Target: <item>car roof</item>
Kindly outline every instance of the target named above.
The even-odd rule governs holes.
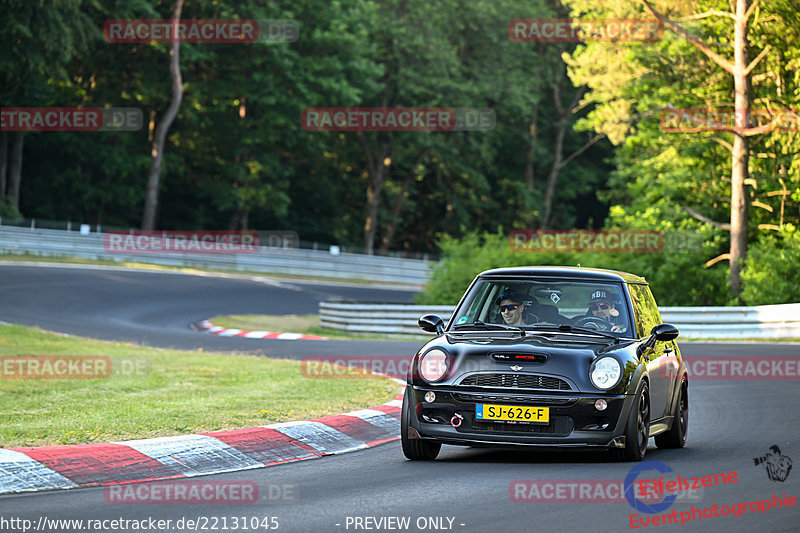
[[[525,266],[521,267],[506,267],[493,269],[482,272],[477,276],[484,278],[532,277],[551,278],[558,278],[578,280],[597,280],[606,281],[646,283],[645,278],[625,272],[605,269],[582,267],[550,266]]]

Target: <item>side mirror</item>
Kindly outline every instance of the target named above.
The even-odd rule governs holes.
[[[666,323],[662,323],[654,327],[651,331],[651,336],[654,336],[656,341],[669,341],[673,340],[679,336],[679,331],[674,325]]]
[[[429,314],[430,315],[425,315],[419,318],[418,322],[418,326],[424,331],[431,333],[436,333],[440,335],[444,332],[444,323],[441,317],[437,315]]]
[[[653,327],[649,338],[639,346],[637,353],[640,357],[647,349],[652,349],[657,341],[661,341],[661,342],[673,340],[679,336],[679,331],[673,324],[663,323]]]

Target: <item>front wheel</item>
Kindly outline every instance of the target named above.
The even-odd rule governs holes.
[[[401,441],[403,453],[408,460],[435,460],[439,453],[441,448],[441,443],[432,442],[419,439],[410,439],[409,434],[411,411],[411,402],[410,397],[412,393],[408,388],[404,395],[401,417]]]
[[[649,396],[648,386],[646,382],[642,382],[642,384],[631,411],[625,433],[626,441],[625,448],[612,450],[612,454],[617,460],[624,461],[641,461],[644,457],[646,453],[649,436],[650,415]]]

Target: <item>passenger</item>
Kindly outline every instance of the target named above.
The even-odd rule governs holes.
[[[603,290],[598,290],[592,293],[588,310],[586,316],[593,316],[601,319],[608,324],[604,329],[614,332],[624,332],[627,328],[620,322],[619,317],[620,314],[616,307],[616,304],[607,291]]]

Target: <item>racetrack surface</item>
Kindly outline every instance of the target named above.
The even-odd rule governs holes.
[[[630,515],[651,516],[634,510],[630,503],[514,502],[508,491],[513,480],[623,480],[635,463],[613,463],[602,453],[590,454],[468,448],[444,446],[439,459],[431,464],[405,461],[398,440],[367,450],[260,469],[194,478],[205,481],[255,481],[263,498],[254,504],[106,504],[103,487],[0,497],[0,518],[51,519],[172,519],[208,517],[207,531],[223,531],[222,519],[277,517],[280,531],[315,532],[372,531],[435,531],[431,524],[419,529],[417,520],[444,516],[441,530],[472,532],[631,531]],[[158,273],[139,273],[1,266],[0,271],[0,319],[79,335],[137,341],[157,346],[196,347],[274,355],[301,354],[310,345],[316,353],[357,354],[359,349],[390,354],[413,353],[420,342],[272,341],[220,338],[187,330],[188,323],[219,313],[313,313],[318,299],[334,295],[372,301],[409,299],[410,293],[401,292],[393,299],[375,289],[289,283],[279,287],[237,280]],[[699,508],[727,506],[784,495],[800,497],[800,474],[795,467],[784,481],[770,481],[763,465],[754,465],[754,458],[764,456],[774,444],[796,462],[800,456],[797,438],[800,425],[800,389],[795,381],[744,380],[740,381],[691,380],[688,446],[681,450],[657,450],[651,441],[646,460],[662,462],[684,478],[737,472],[737,483],[701,489],[690,502],[677,502],[662,514]],[[646,531],[797,531],[800,506],[694,520],[682,525],[651,525]],[[684,356],[798,356],[798,345],[681,343]],[[355,528],[355,517],[409,517],[409,528],[376,528],[373,520]],[[280,487],[291,496],[269,499]],[[648,479],[661,475],[652,470],[639,476]],[[68,527],[43,531],[87,531]],[[1,531],[22,531],[1,526]],[[240,528],[236,531],[267,531]],[[134,531],[108,528],[103,531]]]
[[[242,277],[189,274],[159,270],[100,269],[58,265],[24,266],[0,264],[0,321],[38,327],[52,331],[107,340],[127,341],[155,347],[245,353],[285,358],[297,358],[309,355],[412,355],[422,343],[402,341],[296,341],[261,339],[221,338],[191,330],[190,324],[221,314],[317,314],[319,301],[336,299],[371,302],[411,303],[414,292],[410,290],[250,279]]]
[[[81,519],[148,518],[179,520],[185,518],[277,517],[282,532],[336,532],[366,530],[347,526],[348,517],[410,517],[412,526],[407,531],[419,531],[414,522],[425,517],[454,517],[452,531],[475,532],[617,532],[630,530],[630,515],[638,513],[627,503],[572,503],[568,502],[516,503],[509,498],[509,484],[518,479],[561,480],[624,479],[634,463],[607,462],[603,454],[494,450],[445,446],[439,459],[432,463],[406,462],[397,440],[369,450],[260,469],[198,478],[207,481],[236,480],[255,481],[264,500],[245,505],[210,505],[106,504],[102,487],[3,497],[0,502],[1,515],[23,517],[36,522],[40,517]],[[681,450],[659,450],[651,446],[645,459],[662,462],[684,478],[732,472],[739,474],[737,483],[702,489],[696,502],[676,503],[667,512],[726,505],[771,498],[772,494],[800,495],[800,473],[792,471],[784,482],[770,481],[763,466],[755,466],[753,460],[777,443],[784,455],[798,459],[797,428],[800,423],[800,394],[795,382],[725,382],[699,381],[691,385],[690,425],[688,446]],[[682,525],[650,526],[646,530],[753,532],[797,532],[798,506],[759,513],[750,511],[740,516],[705,518]],[[290,486],[291,498],[269,501],[270,488]],[[653,471],[639,478],[657,477]]]

